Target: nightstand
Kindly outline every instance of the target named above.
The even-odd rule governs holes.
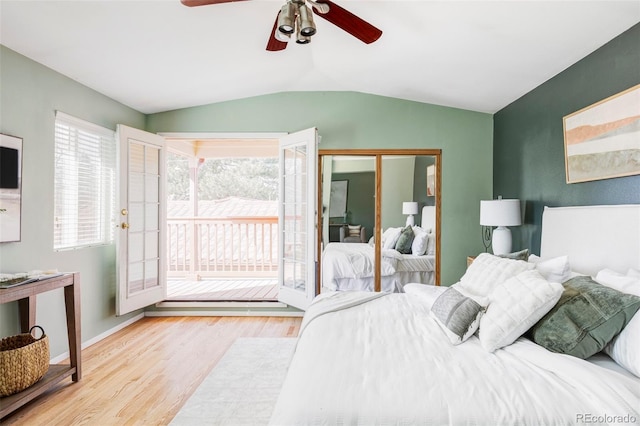
[[[477,256],[467,256],[467,268],[472,264],[476,257]]]

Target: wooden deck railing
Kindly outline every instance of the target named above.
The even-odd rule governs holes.
[[[276,277],[278,269],[278,217],[229,217],[225,218],[167,218],[167,237],[168,277],[186,277],[193,279],[200,277],[231,276]]]

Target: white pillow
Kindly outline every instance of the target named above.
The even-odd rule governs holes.
[[[424,255],[427,250],[428,242],[428,236],[430,235],[419,227],[413,227],[414,235],[414,239],[412,243],[412,247],[411,250],[412,254],[417,255]]]
[[[636,376],[640,377],[640,316],[637,312],[625,328],[602,350],[606,353],[618,364]],[[639,272],[632,269],[628,271],[626,276],[609,269],[604,269],[599,271],[596,277],[596,281],[603,285],[617,290],[626,293],[640,296],[640,272],[636,278],[633,272]]]
[[[486,253],[480,253],[474,260],[456,286],[461,287],[466,294],[482,297],[488,297],[495,287],[512,277],[517,275],[522,272],[533,269],[535,265],[525,261],[503,258]]]
[[[602,350],[607,354],[619,365],[640,378],[640,311],[638,311],[631,320],[619,334],[611,340],[611,342]]]
[[[383,232],[382,239],[382,248],[387,249],[394,249],[403,228],[397,227],[399,228],[389,228]]]
[[[528,261],[535,264],[535,267],[542,276],[549,281],[554,282],[563,283],[571,278],[571,271],[568,256],[562,256],[544,260],[535,255],[529,255]]]
[[[489,297],[490,302],[485,313],[480,320],[479,337],[481,344],[485,350],[492,352],[500,348],[511,344],[553,308],[563,293],[564,288],[560,283],[547,281],[537,270],[529,270],[512,277],[495,287]]]
[[[436,238],[435,234],[431,233],[429,233],[427,239],[427,249],[425,253],[427,255],[433,255],[435,254],[436,244]]]
[[[435,300],[449,287],[429,285],[417,283],[410,283],[403,286],[403,291],[408,294],[414,295],[416,297],[421,299],[426,305],[430,310]]]
[[[609,269],[603,269],[596,274],[595,281],[607,287],[609,287],[624,293],[640,296],[640,278],[636,278],[632,276],[626,276]]]

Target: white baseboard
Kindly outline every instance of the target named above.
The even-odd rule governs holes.
[[[141,319],[146,315],[143,313],[139,313],[141,314],[135,316],[128,320],[116,326],[81,344],[81,349],[87,348],[113,334],[119,331]],[[50,362],[52,364],[56,364],[61,362],[70,357],[68,351],[51,359]]]
[[[190,316],[259,316],[282,317],[302,317],[305,312],[287,311],[278,311],[274,310],[264,311],[239,311],[217,310],[200,310],[196,311],[151,311],[145,312],[145,316],[152,317]]]

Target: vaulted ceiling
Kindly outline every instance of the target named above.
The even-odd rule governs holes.
[[[14,1],[0,0],[0,41],[3,45],[141,112],[151,113],[285,91],[354,91],[491,113],[495,112],[576,62],[640,21],[640,2],[636,0],[614,1],[535,1],[513,0],[491,1],[423,1],[333,0],[338,4],[381,29],[384,35],[376,42],[368,46],[323,19],[316,19],[317,33],[307,45],[290,44],[283,52],[267,52],[265,47],[276,16],[285,0],[254,0],[189,8],[174,0],[150,0]]]

